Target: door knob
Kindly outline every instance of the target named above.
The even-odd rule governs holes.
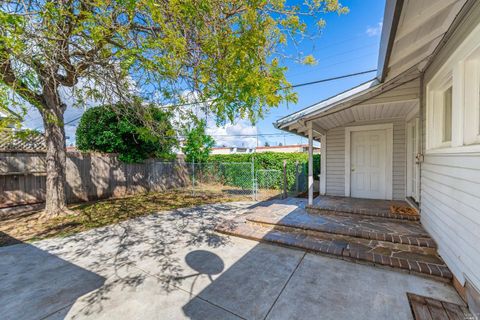
[[[351,172],[354,172],[355,170],[355,168],[351,168]]]

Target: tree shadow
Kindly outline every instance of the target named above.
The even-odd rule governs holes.
[[[214,227],[223,220],[224,213],[233,209],[231,204],[217,204],[213,205],[179,209],[166,213],[158,213],[125,221],[118,224],[88,231],[64,238],[49,239],[36,244],[43,250],[101,276],[108,281],[81,293],[86,294],[74,310],[56,314],[60,318],[67,316],[71,318],[87,316],[96,317],[106,308],[105,304],[120,291],[128,292],[143,285],[154,277],[157,282],[154,287],[167,293],[177,290],[184,280],[185,266],[177,251],[203,246],[215,248],[229,244],[229,239],[214,232]],[[221,260],[209,265],[198,264],[208,252],[197,251],[189,254],[187,263],[199,274],[214,275],[222,271]],[[32,273],[39,273],[32,265]],[[145,264],[148,268],[148,272],[144,272]]]
[[[42,318],[63,309],[68,311],[70,305],[80,297],[87,293],[99,288],[105,283],[105,278],[97,274],[32,245],[24,243],[1,232],[0,236],[3,240],[16,245],[0,248],[0,281],[2,288],[0,295],[0,312],[2,319],[33,319]]]
[[[262,274],[257,272],[260,266],[273,269],[274,265],[268,265],[271,252],[263,246],[254,247],[225,272],[226,262],[215,252],[229,249],[230,238],[215,232],[215,226],[252,208],[250,204],[225,203],[182,209],[135,218],[121,223],[80,233],[64,238],[56,238],[38,242],[33,245],[21,244],[0,248],[0,255],[7,253],[7,259],[0,259],[0,277],[9,277],[7,294],[0,292],[0,308],[8,307],[6,319],[38,318],[39,314],[45,315],[53,314],[55,319],[72,318],[94,318],[107,315],[120,305],[127,306],[132,295],[138,297],[140,305],[134,305],[133,309],[140,307],[152,312],[161,305],[162,300],[177,295],[184,295],[188,300],[183,309],[178,310],[192,319],[218,318],[224,319],[232,316],[197,299],[198,286],[206,281],[211,285],[205,294],[219,295],[226,287],[231,290],[230,296],[232,303],[253,288],[251,299],[255,298],[256,294],[273,296],[270,291],[255,286],[262,281]],[[234,279],[240,275],[251,278],[240,282],[240,287],[236,291]],[[12,313],[21,309],[26,315],[18,317]],[[49,256],[43,260],[28,251],[38,252],[37,256]],[[144,301],[145,291],[153,300]],[[65,269],[54,268],[58,263]],[[62,261],[45,263],[44,260]],[[283,261],[276,261],[276,265],[281,265]],[[46,290],[40,294],[37,288]],[[278,276],[272,271],[272,278]]]

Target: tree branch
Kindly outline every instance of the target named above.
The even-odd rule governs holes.
[[[32,91],[24,82],[17,78],[11,65],[10,60],[3,55],[0,54],[0,81],[4,83],[12,89],[12,90],[30,103],[36,106],[40,105],[44,107],[45,102],[42,96]]]

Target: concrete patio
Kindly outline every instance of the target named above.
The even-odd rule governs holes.
[[[0,314],[3,319],[248,319],[412,319],[406,293],[410,292],[461,304],[460,298],[450,284],[410,274],[383,269],[243,239],[231,238],[216,233],[212,230],[223,218],[232,218],[245,212],[253,203],[233,203],[193,208],[155,214],[108,227],[85,232],[72,237],[47,240],[31,244],[21,244],[0,248]],[[288,201],[302,207],[306,204],[303,200]]]

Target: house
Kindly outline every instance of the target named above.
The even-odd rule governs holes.
[[[296,144],[298,145],[273,146],[269,146],[257,147],[256,150],[257,153],[269,152],[286,153],[304,153],[308,152],[308,144]],[[320,152],[320,147],[314,146],[313,147],[313,153],[315,154],[319,154]]]
[[[309,138],[309,205],[314,207],[312,145],[314,141],[320,141],[322,146],[320,195],[375,199],[406,200],[419,207],[422,226],[428,231],[436,243],[439,252],[454,276],[453,283],[468,302],[471,310],[480,314],[480,202],[480,0],[387,0],[383,24],[377,74],[372,80],[278,120],[274,125],[279,129]]]
[[[297,145],[273,146],[266,146],[254,148],[232,147],[218,147],[212,148],[211,153],[212,155],[221,154],[228,154],[249,153],[255,153],[253,152],[260,153],[266,152],[289,153],[299,153],[308,152],[308,145],[304,144],[299,144]],[[320,153],[320,147],[313,146],[313,153],[315,154]]]
[[[254,148],[236,147],[214,147],[213,149],[212,147],[211,153],[212,155],[221,154],[231,154],[248,153],[252,153],[254,152]]]

